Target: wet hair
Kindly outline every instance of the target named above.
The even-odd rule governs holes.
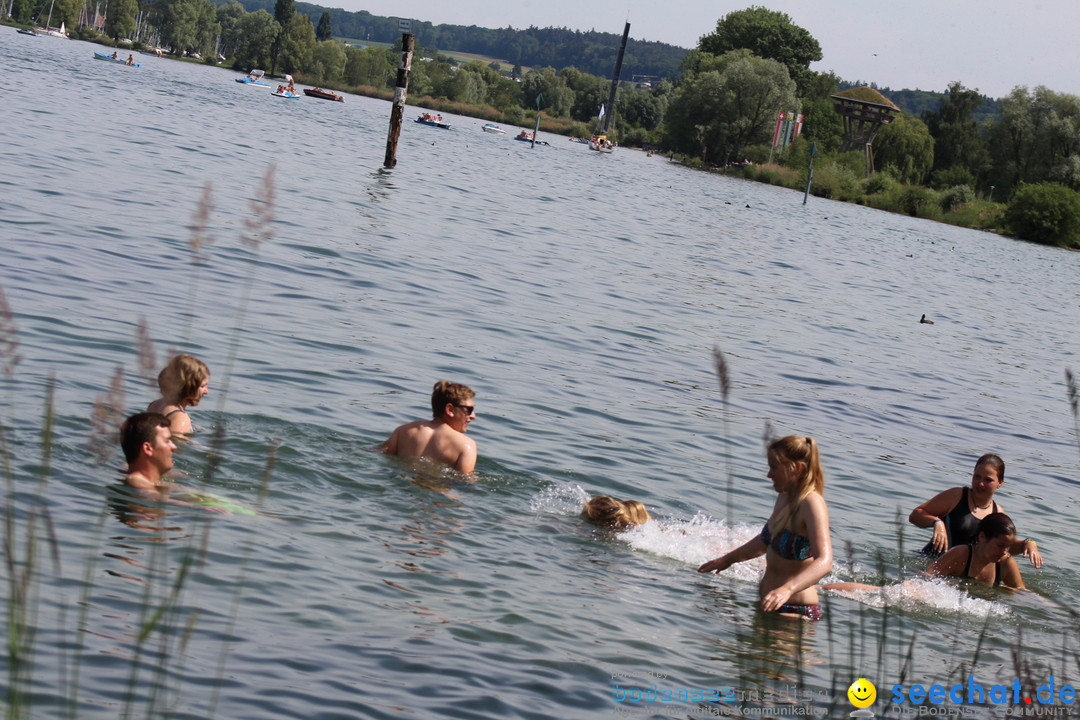
[[[790,469],[797,461],[803,464],[803,472],[797,479],[795,497],[778,519],[776,531],[789,527],[802,501],[813,492],[824,494],[824,473],[821,465],[817,443],[812,438],[792,435],[775,440],[769,444],[767,451],[769,460],[778,464],[786,464]]]
[[[987,540],[1003,536],[1015,536],[1016,533],[1014,524],[1006,514],[999,512],[995,512],[988,515],[979,521],[977,528],[977,535],[984,535]]]
[[[1000,482],[1004,482],[1005,478],[1005,464],[999,455],[992,453],[987,453],[979,457],[975,465],[976,469],[983,465],[987,465],[996,470]]]
[[[591,497],[584,505],[583,513],[590,521],[606,524],[617,527],[640,526],[652,518],[642,503],[634,500],[620,501],[605,495]]]
[[[197,398],[198,390],[202,383],[210,378],[210,372],[208,366],[202,361],[189,354],[179,354],[174,356],[158,376],[158,385],[164,399],[171,404],[189,404]]]
[[[431,399],[432,412],[435,419],[443,417],[446,404],[460,404],[475,397],[475,391],[465,385],[444,380],[436,381],[433,389]]]
[[[170,428],[170,422],[163,414],[155,412],[143,412],[128,417],[120,427],[120,442],[126,461],[130,464],[139,456],[144,443],[155,443],[158,427]]]

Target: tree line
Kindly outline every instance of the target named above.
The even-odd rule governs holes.
[[[474,26],[436,25],[426,21],[412,20],[412,27],[417,43],[434,52],[442,49],[501,58],[511,65],[564,68],[572,66],[588,73],[610,77],[621,40],[621,33],[570,30],[566,28],[513,28],[491,29]],[[327,13],[335,37],[368,42],[393,43],[401,37],[397,18],[375,16],[366,11],[352,12],[305,3],[296,3],[296,10],[308,16],[314,22]],[[625,76],[675,77],[688,50],[666,43],[629,39],[623,66]],[[249,13],[261,9],[272,12],[276,0],[240,0]]]
[[[842,86],[836,74],[811,71],[808,65],[822,58],[819,42],[784,13],[753,7],[720,17],[714,31],[702,36],[697,48],[684,53],[674,77],[643,86],[622,81],[614,110],[615,132],[623,144],[649,144],[708,166],[723,166],[748,159],[759,164],[772,158],[771,140],[778,111],[798,112],[805,117],[803,137],[775,160],[781,166],[800,167],[807,159],[807,145],[816,144],[824,167],[817,181],[823,194],[839,197],[856,192],[858,159],[839,159],[844,127],[830,97]],[[873,145],[879,188],[894,182],[940,191],[950,206],[980,196],[1005,202],[1026,185],[1052,184],[1073,194],[1080,190],[1080,97],[1040,87],[1017,87],[988,114],[986,97],[955,81],[936,104],[923,94],[905,100],[926,103],[921,112],[903,112],[881,130]],[[111,0],[106,32],[115,39],[130,37],[167,46],[174,54],[198,54],[211,63],[224,56],[238,69],[259,68],[303,75],[310,82],[344,88],[392,89],[396,73],[397,51],[383,46],[358,47],[341,42],[342,28],[334,19],[344,11],[322,10],[316,21],[307,11],[319,6],[274,0],[272,13],[263,7],[250,11],[237,0],[216,7],[211,0]],[[565,121],[575,132],[587,134],[608,94],[607,75],[572,66],[539,65],[526,72],[491,62],[458,63],[421,42],[410,81],[410,97],[439,99],[493,111],[505,122],[521,124],[540,98],[544,115]],[[580,53],[615,51],[619,37],[600,33],[576,33],[548,28],[527,37],[572,36]],[[355,26],[344,32],[400,39],[395,21],[361,12],[345,14],[368,23],[362,33]],[[417,35],[432,42],[456,37],[457,27],[419,23]],[[54,23],[76,21],[80,0],[54,0]],[[44,10],[43,0],[12,0],[13,15]],[[905,202],[926,204],[915,192]],[[1036,196],[1057,197],[1053,188]],[[270,0],[244,0],[267,6]]]

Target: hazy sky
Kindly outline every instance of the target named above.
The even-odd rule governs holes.
[[[1080,95],[1080,0],[868,0],[749,0],[737,3],[717,3],[704,0],[591,0],[499,0],[318,0],[318,4],[431,22],[488,27],[564,27],[621,34],[625,20],[631,21],[631,38],[661,41],[689,48],[695,46],[700,36],[714,30],[717,20],[728,12],[758,5],[787,13],[797,24],[807,29],[821,44],[824,60],[811,66],[817,71],[833,70],[843,79],[872,81],[883,87],[941,91],[955,79],[992,97],[1002,97],[1017,85],[1044,85],[1053,90]]]

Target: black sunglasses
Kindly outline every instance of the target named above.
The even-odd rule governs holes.
[[[452,404],[456,407],[464,411],[466,415],[471,415],[475,413],[475,406],[471,406],[458,404]]]

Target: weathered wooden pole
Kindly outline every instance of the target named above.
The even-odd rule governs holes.
[[[403,118],[411,67],[415,36],[411,32],[411,22],[407,20],[399,20],[399,29],[403,30],[402,41],[402,53],[399,65],[392,109],[384,163],[384,167],[391,168],[396,166],[396,154]]]

